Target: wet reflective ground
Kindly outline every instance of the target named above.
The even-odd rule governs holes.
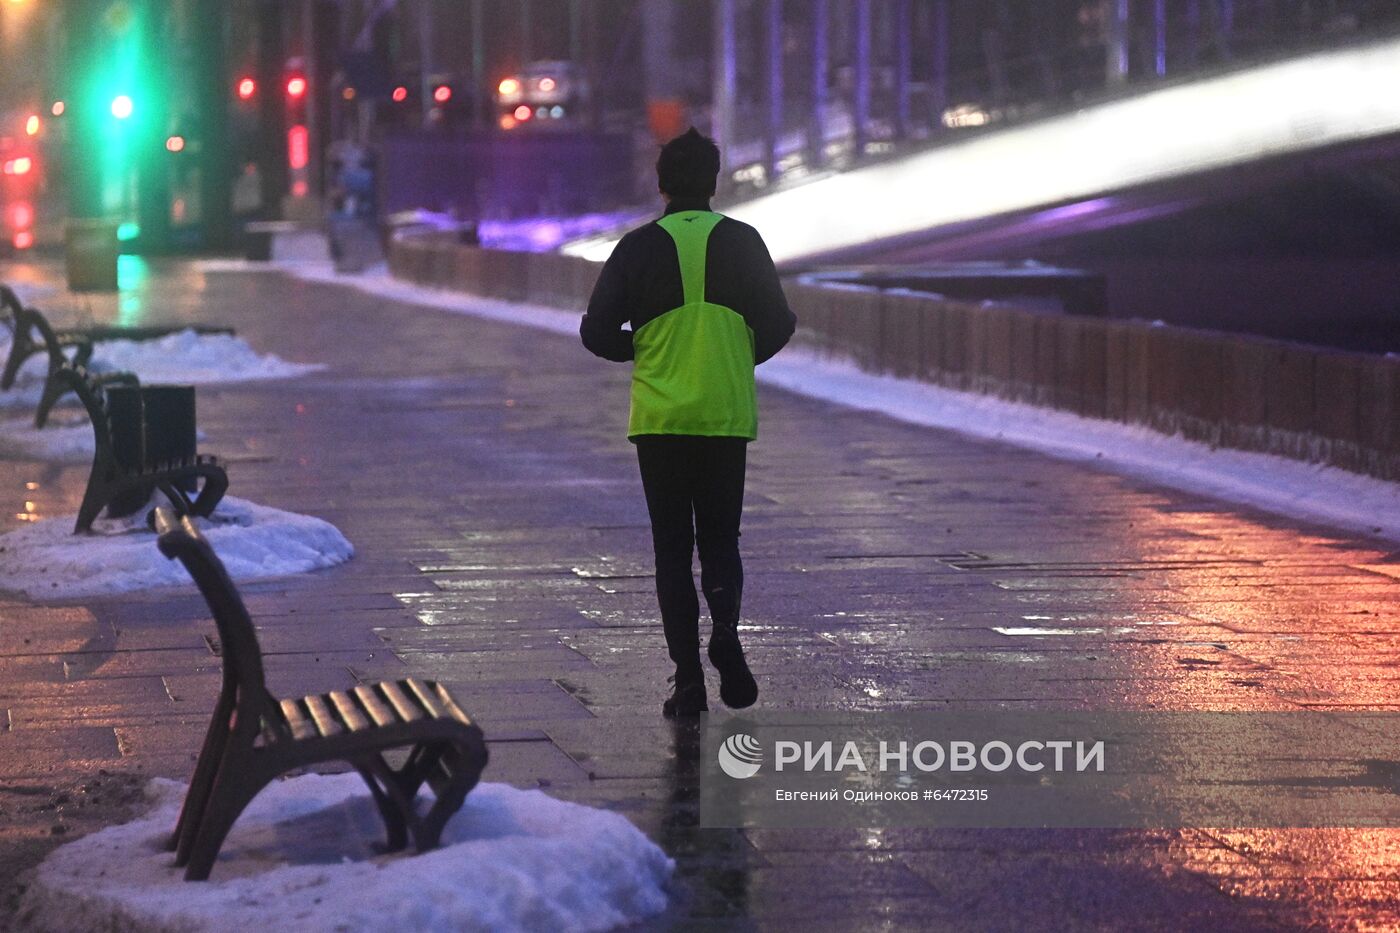
[[[667,671],[648,570],[650,545],[636,464],[624,434],[627,369],[592,360],[574,341],[263,274],[199,273],[189,266],[155,264],[117,298],[37,300],[41,308],[134,324],[188,319],[231,324],[259,350],[332,367],[297,381],[199,388],[202,448],[227,460],[233,495],[329,518],[357,545],[356,560],[329,573],[246,586],[275,693],[307,693],[405,673],[446,681],[493,741],[487,778],[623,811],[678,860],[676,904],[658,926],[842,929],[1389,928],[1400,925],[1400,831],[726,831],[698,829],[697,735],[659,718]],[[759,441],[752,449],[745,529],[747,643],[766,707],[835,709],[1010,708],[1262,710],[1395,708],[1400,621],[1400,557],[1384,544],[1341,536],[1003,447],[768,391]],[[92,823],[62,795],[97,771],[187,777],[219,682],[219,659],[197,595],[179,591],[38,608],[16,598],[0,604],[0,843],[12,862]],[[77,508],[86,469],[1,462],[0,506],[5,525]],[[57,270],[37,267],[0,275],[49,279]]]

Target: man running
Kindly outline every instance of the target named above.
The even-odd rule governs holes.
[[[756,438],[757,420],[754,368],[777,353],[789,340],[796,326],[766,246],[755,229],[709,210],[719,170],[719,148],[693,128],[662,147],[657,163],[658,187],[666,206],[662,217],[623,236],[601,271],[580,328],[584,345],[595,355],[617,362],[634,361],[628,436],[636,447],[652,530],[658,599],[669,655],[675,666],[673,692],[662,706],[665,717],[694,716],[709,709],[699,649],[699,606],[692,574],[693,549],[698,545],[702,588],[713,624],[707,654],[720,675],[720,699],[734,709],[753,705],[758,691],[737,636],[743,578],[738,542],[748,442]]]

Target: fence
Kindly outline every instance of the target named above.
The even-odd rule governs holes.
[[[922,295],[797,280],[784,287],[799,320],[799,339],[822,353],[852,358],[861,368],[1102,419],[1140,425],[1217,446],[1282,455],[1400,481],[1400,359],[1331,350],[1273,340],[1126,321],[1076,317]],[[599,267],[576,257],[488,250],[429,240],[404,240],[392,245],[389,264],[395,276],[432,286],[462,290],[497,299],[584,309]]]

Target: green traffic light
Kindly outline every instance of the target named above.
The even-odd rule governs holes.
[[[120,120],[128,119],[132,115],[134,107],[133,103],[130,97],[126,95],[119,95],[112,100],[111,107],[111,112],[114,117]]]

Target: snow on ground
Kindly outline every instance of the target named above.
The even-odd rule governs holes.
[[[36,379],[30,378],[30,368],[27,364],[22,370],[13,387],[8,390],[0,390],[0,411],[26,410],[32,415],[38,404],[42,395],[44,374],[41,366]],[[7,345],[0,345],[0,351],[7,353]]]
[[[296,377],[326,368],[321,364],[292,363],[272,354],[259,354],[244,340],[231,334],[200,334],[192,329],[185,329],[155,340],[143,341],[117,340],[99,342],[94,350],[93,369],[100,371],[123,371],[136,373],[144,383],[178,383],[211,384]]]
[[[441,848],[422,854],[376,855],[370,845],[383,838],[377,812],[358,774],[325,776],[311,774],[276,782],[255,799],[231,831],[209,882],[185,883],[162,844],[175,824],[186,785],[157,778],[147,788],[155,808],[144,818],[95,833],[58,848],[40,865],[20,907],[25,929],[71,933],[104,930],[247,932],[267,928],[271,916],[277,929],[327,931],[547,930],[588,932],[632,924],[663,910],[674,863],[623,816],[500,784],[479,784],[445,828]]]
[[[52,412],[47,426],[42,430],[34,427],[32,417],[0,419],[0,460],[25,460],[64,464],[85,464],[91,462],[94,450],[94,434],[85,412],[76,409],[60,407]]]
[[[187,328],[158,339],[145,341],[115,340],[98,342],[95,347],[91,368],[99,372],[123,371],[136,373],[144,382],[210,384],[296,377],[323,369],[325,365],[288,362],[273,354],[259,354],[243,339],[231,334],[202,334]],[[37,403],[48,366],[45,354],[35,354],[28,359],[19,374],[14,389],[0,392],[0,407],[32,406]],[[10,340],[0,340],[0,362],[9,357]]]
[[[179,563],[165,558],[158,550],[155,536],[146,526],[146,508],[134,516],[118,519],[98,518],[90,535],[73,535],[74,515],[46,517],[0,535],[0,590],[18,591],[34,599],[65,599],[113,594],[154,587],[189,584],[191,579]],[[340,564],[352,557],[353,547],[335,526],[318,518],[284,511],[225,495],[210,519],[198,519],[198,524],[234,580],[248,580],[296,574]],[[152,501],[161,505],[165,498],[157,492]]]
[[[324,369],[323,365],[288,362],[272,354],[257,354],[245,341],[232,335],[201,335],[190,328],[153,341],[105,341],[97,343],[91,369],[101,372],[123,371],[136,373],[144,383],[211,384],[289,378]],[[60,462],[80,462],[92,454],[91,428],[80,429],[64,414],[78,404],[72,393],[61,400],[47,428],[36,432],[30,419],[6,419],[0,422],[0,459],[30,459]],[[48,367],[46,356],[38,353],[27,360],[11,389],[0,391],[0,412],[17,411],[34,412],[40,399]],[[0,362],[9,357],[10,341],[0,339]]]
[[[27,306],[41,300],[61,294],[65,290],[60,286],[45,282],[27,282],[12,281],[4,283],[9,285],[23,304]]]
[[[206,258],[192,261],[194,268],[202,273],[245,272],[277,272],[282,271],[282,264],[261,260],[251,260],[243,258]],[[330,266],[328,261],[325,265]]]
[[[790,348],[757,370],[758,381],[814,398],[883,414],[901,421],[1033,449],[1058,458],[1079,461],[1163,485],[1392,541],[1400,541],[1400,484],[1283,457],[1216,448],[1131,425],[1085,418],[1067,413],[863,371],[850,361],[830,358],[799,348]],[[300,278],[350,286],[382,297],[577,337],[580,314],[548,307],[516,304],[430,288],[392,278],[385,272],[359,276],[338,275],[326,269],[288,269]]]

